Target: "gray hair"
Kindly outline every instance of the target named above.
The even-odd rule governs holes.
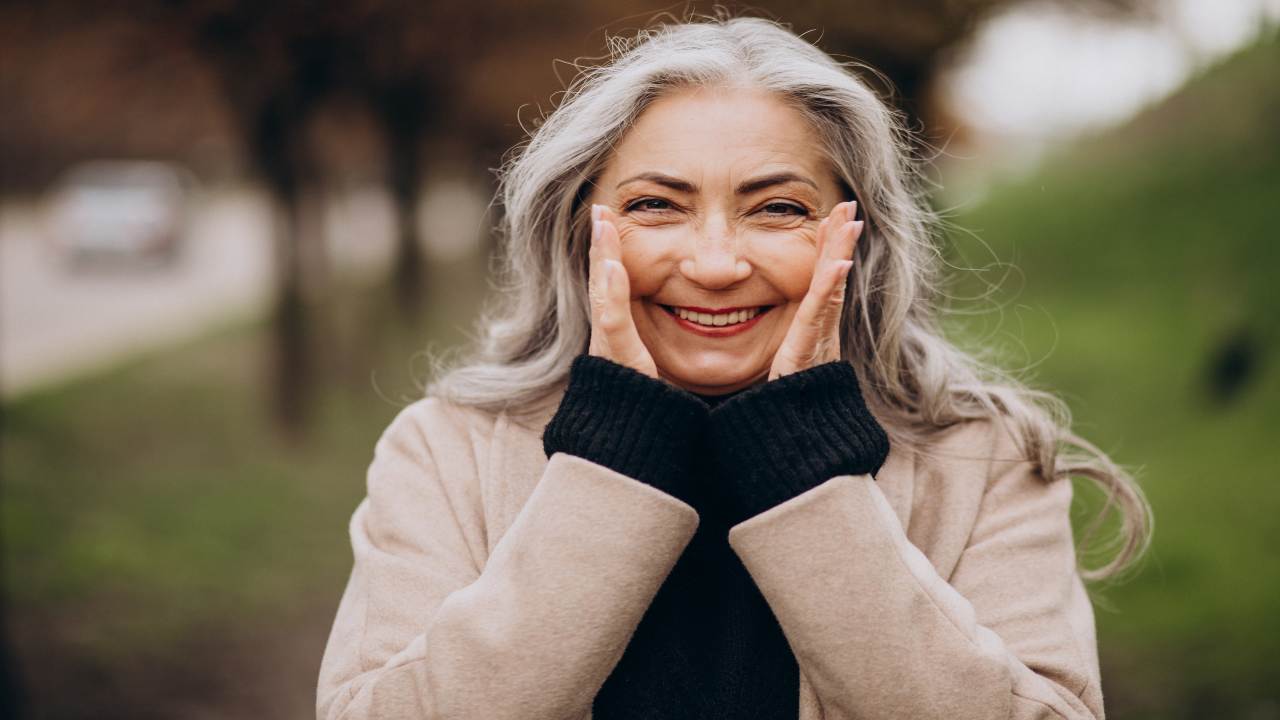
[[[674,23],[608,41],[610,62],[580,69],[558,106],[504,162],[499,174],[504,252],[495,278],[496,302],[481,310],[477,342],[470,355],[451,366],[438,357],[430,358],[434,379],[424,391],[452,402],[518,418],[545,412],[565,383],[573,357],[587,352],[591,324],[587,294],[589,211],[584,202],[614,146],[651,101],[676,88],[729,83],[766,88],[794,105],[810,120],[850,200],[856,197],[867,222],[856,246],[841,330],[841,356],[855,367],[867,404],[895,443],[925,454],[945,429],[969,420],[992,420],[1009,432],[1043,478],[1070,482],[1073,475],[1087,477],[1108,495],[1087,537],[1091,537],[1114,504],[1120,510],[1120,549],[1106,566],[1079,571],[1089,581],[1108,579],[1131,567],[1150,545],[1152,511],[1135,479],[1099,449],[1071,431],[1070,408],[1051,393],[1030,388],[992,363],[972,356],[947,340],[939,325],[942,259],[933,236],[942,219],[930,209],[922,190],[923,176],[911,160],[911,135],[899,113],[891,109],[852,70],[781,25],[764,19],[741,17]]]

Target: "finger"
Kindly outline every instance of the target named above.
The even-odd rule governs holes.
[[[838,330],[840,317],[844,304],[849,272],[853,264],[853,260],[840,260],[833,262],[832,278],[830,288],[827,294],[827,302],[823,323],[826,336]]]
[[[828,261],[823,269],[821,282],[814,295],[812,322],[814,327],[823,330],[830,327],[830,316],[833,309],[838,313],[842,306],[848,273],[852,265],[852,260],[833,260]]]
[[[634,343],[628,335],[635,335],[638,342],[638,333],[635,329],[629,306],[629,282],[621,262],[620,244],[616,228],[610,220],[608,208],[602,205],[592,205],[592,262],[596,276],[595,316],[593,327],[593,344],[599,348],[600,354],[622,364],[637,366],[637,362],[633,360]]]
[[[851,259],[855,245],[862,232],[863,221],[844,222],[834,234],[834,238],[831,242],[832,247],[828,260],[844,260]]]
[[[621,252],[618,252],[618,229],[609,221],[604,213],[604,208],[600,208],[603,217],[595,223],[599,228],[595,240],[596,263],[600,264],[600,277],[602,277],[602,309],[614,320],[618,314],[614,296],[617,292],[618,277],[609,271],[608,261],[622,265]],[[613,334],[610,328],[604,328],[605,333]],[[630,309],[625,309],[628,315],[630,315]],[[624,276],[621,281],[627,281]]]
[[[837,240],[842,241],[846,239],[846,230],[855,219],[857,210],[857,205],[856,201],[849,201],[846,205],[844,215],[840,227],[841,232],[838,233]],[[844,257],[841,252],[844,246],[843,242],[839,242],[831,257],[839,258]]]
[[[784,343],[789,343],[795,357],[812,357],[833,329],[838,330],[838,317],[843,304],[843,289],[851,261],[827,261],[815,276],[813,289],[803,299]]]
[[[601,258],[614,260],[621,264],[622,260],[622,254],[621,243],[616,224],[616,217],[607,207],[597,205],[600,209],[600,219],[603,224],[600,240]]]
[[[607,358],[612,356],[607,343],[607,337],[601,326],[601,322],[606,302],[606,294],[605,281],[597,247],[599,223],[592,222],[592,247],[590,251],[591,258],[588,283],[589,293],[590,323],[589,354]]]
[[[801,335],[801,346],[804,350],[803,356],[808,364],[814,365],[838,358],[840,320],[844,301],[846,280],[852,261],[832,260],[824,269],[824,281],[815,297],[817,307]]]
[[[836,267],[833,273],[834,277],[819,337],[820,353],[825,353],[818,361],[823,362],[839,358],[840,332],[849,273],[853,265],[853,260],[841,260],[833,263]]]
[[[594,254],[592,258],[597,274],[600,278],[599,287],[603,289],[603,273],[599,264],[606,259],[613,259],[621,262],[621,247],[616,226],[613,222],[614,216],[605,205],[593,204],[591,210],[593,221],[592,244],[591,249]]]
[[[810,295],[817,295],[821,296],[827,279],[826,274],[830,269],[828,265],[834,260],[840,259],[834,256],[833,250],[841,244],[839,236],[842,231],[842,226],[830,224],[826,227],[819,254],[814,263],[814,267],[806,297]],[[839,220],[834,212],[829,218],[833,223]]]
[[[818,227],[818,258],[814,262],[814,272],[817,273],[820,265],[825,261],[838,255],[836,243],[831,241],[836,240],[840,228],[851,219],[850,202],[838,202],[828,215]]]
[[[864,221],[857,218],[858,205],[857,201],[850,201],[847,206],[841,234],[839,246],[833,256],[842,259],[852,258],[852,249],[861,233]]]
[[[608,284],[607,319],[603,326],[608,338],[608,343],[617,361],[646,373],[646,367],[651,364],[650,355],[639,335],[630,307],[630,282],[624,266],[616,260],[607,259],[602,262],[607,269]]]
[[[610,327],[606,329],[611,347],[619,354],[633,351],[640,341],[631,312],[629,278],[622,260],[621,243],[616,226],[612,222],[613,215],[607,208],[601,207],[600,233],[598,241],[600,262],[607,266],[608,289],[605,294],[606,298],[605,305],[610,318]]]
[[[621,265],[610,259],[603,259],[601,263],[605,289],[604,296],[603,313],[601,319],[602,330],[608,335],[611,347],[617,347],[613,342],[621,329],[625,326],[629,308],[620,302],[622,293],[629,293],[625,276],[625,272],[619,272]]]
[[[833,221],[832,226],[836,228],[852,219],[853,210],[852,208],[853,204],[850,200],[838,204],[838,212],[834,214],[837,216]]]
[[[600,246],[599,236],[603,227],[603,223],[593,220],[592,227],[591,242],[589,252],[589,271],[588,286],[589,298],[593,324],[598,322],[600,313],[603,309],[605,298],[604,280],[601,267],[602,253]]]
[[[833,212],[822,219],[818,226],[815,244],[818,251],[815,261],[815,269],[824,255],[824,249],[827,242],[828,227],[831,225]]]

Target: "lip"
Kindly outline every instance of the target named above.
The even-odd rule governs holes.
[[[659,305],[663,313],[674,321],[679,326],[693,333],[707,337],[721,338],[735,335],[745,332],[755,326],[761,318],[768,314],[775,306],[766,306],[750,320],[730,326],[713,327],[700,325],[681,318],[665,306]],[[700,312],[708,312],[705,310],[690,306],[679,306],[683,308]],[[748,309],[762,306],[748,306],[744,308],[731,308],[727,310]]]

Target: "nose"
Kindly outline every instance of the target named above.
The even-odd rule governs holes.
[[[680,272],[690,280],[705,287],[715,289],[733,285],[747,278],[752,270],[750,263],[744,258],[740,257],[738,237],[724,217],[713,217],[706,222],[701,232],[694,236],[690,254],[680,262]]]

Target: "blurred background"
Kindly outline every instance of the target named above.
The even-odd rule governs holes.
[[[51,0],[0,4],[0,505],[3,571],[0,716],[32,718],[312,718],[319,659],[352,562],[347,530],[378,435],[427,380],[423,353],[465,346],[496,245],[493,168],[555,102],[578,61],[601,60],[607,35],[629,34],[668,14],[714,9],[697,3],[663,5],[627,0],[459,3],[359,0],[337,3],[145,0],[104,3]],[[1275,274],[1280,258],[1280,0],[844,0],[723,6],[781,20],[842,59],[859,59],[884,74],[865,77],[910,117],[947,231],[943,240],[953,280],[948,332],[1070,403],[1077,431],[1136,473],[1156,511],[1154,550],[1131,580],[1094,590],[1109,718],[1280,718],[1280,577],[1272,554],[1280,541],[1280,381]],[[1100,500],[1078,481],[1077,520],[1086,521]]]

